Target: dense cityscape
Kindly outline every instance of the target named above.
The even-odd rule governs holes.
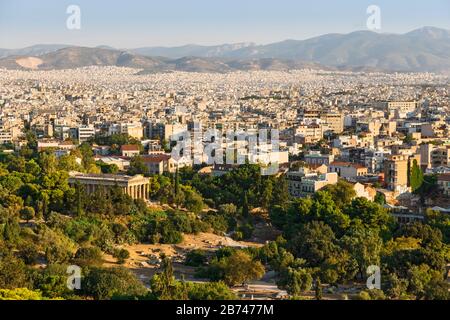
[[[0,69],[0,299],[121,299],[170,300],[285,299],[320,300],[449,299],[450,229],[450,79],[445,75],[430,73],[402,73],[327,71],[308,69],[285,71],[243,71],[223,73],[170,72],[145,74],[136,69],[111,66],[96,66],[65,70],[36,71]],[[271,136],[270,142],[259,143],[264,131]],[[382,278],[372,283],[367,279],[378,271]],[[268,165],[276,169],[267,174]],[[184,144],[192,139],[195,145]]]

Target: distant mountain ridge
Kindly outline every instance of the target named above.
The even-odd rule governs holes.
[[[182,71],[191,72],[204,72],[221,73],[240,70],[272,70],[285,71],[294,69],[311,68],[322,69],[326,68],[313,63],[304,63],[297,61],[293,61],[273,59],[251,59],[247,60],[216,58],[186,57],[175,59],[170,59],[163,57],[151,57],[138,55],[125,51],[98,48],[76,47],[68,47],[36,57],[22,56],[12,56],[0,60],[0,68],[28,70],[27,69],[41,70],[70,69],[91,66],[113,66],[134,68],[143,70],[141,74],[160,72]]]
[[[18,49],[1,49],[0,47],[0,58],[3,58],[11,56],[38,56],[56,51],[64,48],[71,47],[70,45],[56,44],[46,44],[44,45],[36,45],[24,48]]]
[[[142,48],[132,49],[129,51],[136,54],[148,56],[163,56],[169,58],[176,59],[185,57],[189,56],[202,57],[225,57],[233,52],[241,49],[255,46],[255,43],[239,43],[235,44],[228,44],[213,46],[204,46],[192,44],[183,46],[175,47],[146,47]]]
[[[305,40],[290,40],[264,45],[257,45],[253,43],[244,43],[209,46],[189,45],[177,47],[149,47],[125,50],[118,50],[105,46],[88,48],[59,45],[40,45],[17,50],[0,49],[0,66],[11,68],[24,68],[13,61],[18,58],[25,59],[35,56],[43,61],[37,69],[49,69],[72,68],[90,65],[112,65],[133,67],[143,69],[147,72],[154,72],[176,70],[206,72],[226,72],[236,70],[287,70],[305,67],[347,70],[369,70],[415,72],[450,72],[450,31],[432,27],[425,27],[403,34],[389,34],[366,31],[358,31],[347,34],[329,34]]]

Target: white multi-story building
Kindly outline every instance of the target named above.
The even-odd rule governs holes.
[[[91,137],[94,137],[96,132],[94,127],[90,126],[79,126],[81,127],[71,129],[73,130],[73,132],[72,137],[76,139],[81,143],[88,141]]]
[[[317,173],[307,173],[303,170],[301,170],[297,172],[288,172],[287,176],[288,186],[289,192],[291,196],[299,198],[303,198],[311,196],[318,191],[328,185],[336,184],[338,181],[338,173],[327,173],[323,174]]]

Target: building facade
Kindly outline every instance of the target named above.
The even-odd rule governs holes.
[[[395,192],[399,194],[405,193],[409,191],[408,184],[408,156],[404,155],[392,155],[386,159],[384,164],[385,182],[388,189]]]
[[[118,175],[100,174],[87,174],[72,172],[69,178],[69,183],[72,187],[76,187],[78,185],[82,185],[85,189],[86,193],[90,194],[101,188],[110,188],[117,187],[134,199],[141,199],[145,200],[149,199],[150,186],[149,185],[149,179],[141,175],[131,176]]]
[[[438,177],[438,184],[440,189],[443,193],[444,195],[449,196],[450,196],[450,173],[446,173],[448,174],[443,174],[439,176]]]
[[[298,198],[303,198],[312,196],[318,191],[328,185],[332,184],[336,184],[338,181],[338,177],[337,173],[327,173],[323,174],[315,173],[307,173],[302,170],[296,172],[288,172],[287,177],[288,185],[288,189],[291,196]]]

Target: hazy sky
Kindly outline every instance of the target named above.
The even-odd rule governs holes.
[[[166,46],[181,45],[193,43],[206,45],[241,42],[269,43],[289,39],[303,39],[327,33],[337,32],[342,33],[366,29],[367,7],[374,4],[381,8],[382,27],[381,32],[402,33],[424,26],[433,26],[450,29],[450,0],[251,0],[67,0],[0,0],[0,48],[15,48],[44,43],[55,43],[94,46],[101,45],[109,45],[120,48],[131,48],[145,46]],[[81,30],[70,30],[66,29],[67,7],[72,4],[79,5],[81,12]]]

